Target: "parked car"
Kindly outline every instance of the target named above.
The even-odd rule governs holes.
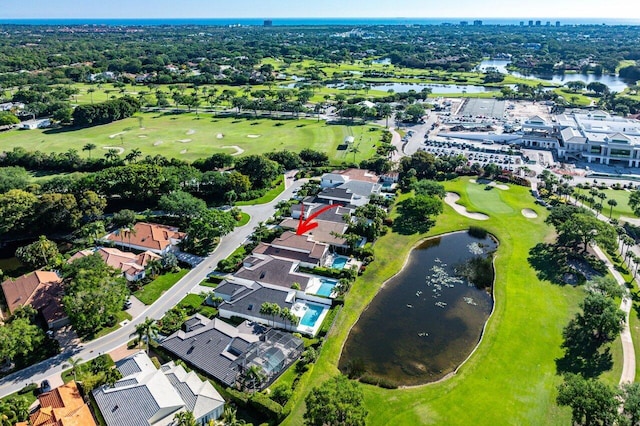
[[[124,303],[124,308],[127,309],[131,308],[132,304],[132,303],[128,298]]]
[[[42,381],[40,387],[40,393],[45,393],[51,391],[51,387],[49,381],[45,379],[45,380]]]

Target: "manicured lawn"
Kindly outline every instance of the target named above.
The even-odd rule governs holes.
[[[471,211],[482,211],[490,216],[489,220],[481,222],[465,218],[446,206],[429,236],[467,228],[471,225],[481,226],[497,237],[500,243],[496,259],[495,307],[481,343],[474,354],[455,376],[440,383],[407,389],[387,390],[363,384],[368,415],[367,424],[377,425],[456,424],[464,425],[525,424],[570,424],[570,411],[555,404],[556,387],[562,380],[556,373],[555,359],[561,356],[562,329],[578,309],[578,303],[584,296],[584,290],[540,281],[527,261],[529,250],[539,242],[552,240],[552,231],[544,222],[546,210],[536,208],[528,188],[512,186],[507,190],[492,189],[488,192],[495,202],[487,202],[481,195],[487,194],[465,178],[445,183],[446,189],[461,194],[461,202]],[[327,339],[320,357],[309,375],[302,378],[290,406],[292,412],[284,424],[301,425],[304,411],[304,396],[314,387],[338,373],[337,366],[343,344],[352,326],[382,284],[400,269],[411,247],[426,235],[405,236],[390,232],[375,244],[376,259],[356,282],[346,298],[344,307]],[[541,215],[535,219],[525,219],[521,213],[521,208],[534,208]]]
[[[177,305],[184,308],[189,312],[196,312],[201,314],[209,318],[214,317],[217,313],[217,309],[203,304],[205,299],[204,297],[198,294],[187,294]]]
[[[242,212],[241,215],[241,219],[238,221],[236,221],[236,227],[241,227],[247,224],[250,220],[250,218],[251,218],[249,214]]]
[[[271,189],[267,192],[262,197],[252,200],[243,201],[239,201],[234,204],[237,206],[244,206],[251,205],[264,204],[269,202],[275,199],[279,194],[283,192],[285,188],[284,177],[280,176],[278,179],[278,184]],[[247,223],[249,220],[247,218]],[[240,224],[236,226],[241,226]]]
[[[355,156],[355,162],[371,157],[381,138],[381,128],[370,126],[355,126],[333,125],[306,119],[288,120],[217,118],[207,114],[200,114],[199,118],[193,113],[170,115],[159,113],[140,113],[141,122],[135,117],[104,125],[79,130],[58,129],[3,132],[0,136],[0,143],[6,151],[20,146],[28,151],[65,152],[73,148],[82,156],[102,157],[110,146],[124,150],[123,156],[134,149],[139,149],[144,156],[159,154],[191,161],[220,152],[239,155],[262,154],[272,151],[287,150],[298,152],[307,148],[327,153],[332,163],[338,164],[344,161],[354,161],[354,153],[337,149],[346,136],[354,136],[359,151]],[[98,147],[90,152],[81,150],[89,141]]]
[[[186,269],[181,269],[179,272],[167,273],[157,278],[133,294],[145,305],[150,305],[156,301],[164,292],[170,288],[185,275],[190,270]]]
[[[616,190],[609,189],[602,191],[607,195],[607,199],[602,203],[603,207],[602,214],[608,217],[609,213],[611,207],[607,204],[607,200],[612,199],[616,201],[617,205],[613,207],[612,216],[614,218],[618,218],[618,219],[622,216],[626,217],[635,218],[636,217],[632,210],[629,206],[628,203],[631,192],[624,190]]]

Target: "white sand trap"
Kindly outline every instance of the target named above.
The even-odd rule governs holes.
[[[189,129],[186,133],[186,135],[191,135],[196,133],[196,130],[192,129]]]
[[[125,151],[125,149],[121,147],[107,146],[103,146],[102,149],[108,150],[113,149],[117,150],[119,155],[123,154]]]
[[[126,133],[124,130],[123,132],[121,132],[110,135],[109,136],[110,139],[113,139],[117,137]]]
[[[192,141],[192,139],[181,139],[179,140],[178,141],[178,142],[183,143],[188,143]]]
[[[187,151],[186,149],[183,150],[182,151],[181,149],[180,154],[184,154],[188,152]]]
[[[248,134],[247,137],[250,138],[258,138],[262,135],[252,134]]]
[[[222,146],[222,148],[228,148],[233,149],[236,151],[232,154],[230,155],[234,156],[241,155],[244,151],[245,150],[241,148],[238,146],[235,145],[231,146]]]
[[[217,139],[221,139],[225,136],[221,133],[218,133],[216,136]]]
[[[138,135],[139,138],[146,138],[149,136],[145,135]]]
[[[477,220],[487,220],[490,218],[486,214],[475,212],[470,212],[463,206],[456,203],[461,198],[457,193],[447,192],[446,196],[444,200],[447,204],[453,208],[456,212],[466,217]]]
[[[153,146],[158,146],[162,144],[164,142],[161,140],[155,142],[154,141]]]
[[[531,219],[539,217],[538,216],[538,215],[535,211],[531,209],[526,208],[521,210],[522,215],[527,218]]]

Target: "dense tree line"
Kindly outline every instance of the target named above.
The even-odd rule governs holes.
[[[104,124],[130,117],[136,112],[140,110],[140,104],[138,100],[128,96],[116,99],[97,104],[85,105],[80,105],[75,108],[72,115],[74,127],[84,127]]]

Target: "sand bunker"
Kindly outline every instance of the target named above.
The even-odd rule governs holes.
[[[149,136],[145,135],[138,135],[139,138],[146,138]]]
[[[117,137],[126,133],[124,130],[123,132],[121,132],[110,135],[109,136],[110,139],[113,139]]]
[[[218,133],[216,136],[217,139],[221,139],[225,136],[221,133]]]
[[[230,155],[234,156],[241,155],[244,151],[244,149],[243,149],[238,146],[235,145],[231,146],[222,146],[222,148],[228,148],[233,149],[236,151]]]
[[[248,134],[247,137],[250,138],[258,138],[262,135],[252,134]]]
[[[191,135],[196,133],[196,130],[192,129],[189,129],[186,133],[186,135]]]
[[[446,196],[444,200],[447,204],[453,208],[456,212],[466,217],[477,220],[487,220],[490,218],[486,214],[474,212],[470,212],[463,206],[456,203],[461,198],[457,193],[447,192]]]
[[[533,219],[538,217],[538,215],[535,211],[531,209],[526,208],[521,210],[522,215],[527,218]]]
[[[188,143],[192,141],[192,139],[181,139],[179,140],[178,141],[178,142],[183,143]]]
[[[162,144],[164,142],[160,140],[161,141],[157,141],[153,143],[153,146],[158,146]]]
[[[101,148],[107,150],[114,149],[118,151],[118,155],[120,155],[124,153],[125,149],[121,147],[108,146],[104,146]]]
[[[494,181],[491,181],[482,179],[478,181],[474,179],[470,179],[469,182],[472,183],[484,184],[493,187],[503,190],[508,190],[509,188],[507,185],[503,184],[499,184]]]
[[[181,149],[180,154],[184,154],[188,152],[187,151],[186,149],[183,150],[182,151]]]

